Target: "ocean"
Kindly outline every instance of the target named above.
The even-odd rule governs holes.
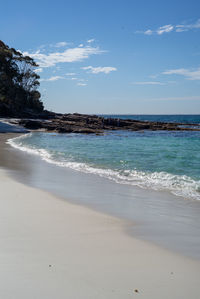
[[[200,131],[144,131],[135,132],[127,131],[108,131],[102,136],[79,134],[63,134],[39,132],[29,133],[13,139],[9,139],[9,144],[18,149],[40,156],[43,160],[61,167],[71,168],[79,172],[89,173],[94,175],[103,177],[119,184],[137,186],[144,189],[163,190],[183,198],[191,200],[200,200]],[[200,124],[200,115],[104,115],[108,117],[168,122],[180,122],[186,124]]]

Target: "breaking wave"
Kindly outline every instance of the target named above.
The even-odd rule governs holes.
[[[49,163],[54,164],[61,167],[67,167],[77,171],[93,174],[103,177],[116,182],[117,183],[138,186],[145,189],[162,190],[170,191],[172,193],[178,196],[181,196],[185,198],[190,199],[200,200],[200,180],[194,180],[190,177],[185,175],[181,175],[171,174],[163,171],[161,172],[155,172],[132,170],[122,170],[103,168],[99,168],[93,164],[72,161],[68,161],[65,156],[65,159],[61,158],[60,152],[56,155],[45,149],[41,148],[37,148],[32,145],[24,145],[23,142],[24,139],[32,136],[32,132],[15,138],[10,139],[6,142],[13,147],[25,152],[36,155],[40,156],[44,160]]]

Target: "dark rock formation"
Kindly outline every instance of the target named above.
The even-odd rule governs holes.
[[[43,126],[41,121],[27,120],[20,120],[19,123],[19,125],[21,125],[26,128],[29,129],[34,130],[41,129]]]
[[[178,131],[182,130],[199,131],[200,129],[200,125],[194,124],[190,124],[178,123],[166,123],[162,122],[142,121],[127,119],[105,118],[101,116],[80,114],[76,113],[72,114],[57,114],[52,112],[44,111],[43,114],[34,115],[31,119],[22,119],[18,121],[18,123],[28,129],[34,130],[43,129],[47,131],[52,131],[60,133],[75,133],[96,134],[100,135],[107,130],[128,130],[132,131],[153,130],[159,130]]]

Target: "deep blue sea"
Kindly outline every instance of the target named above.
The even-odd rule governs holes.
[[[24,151],[34,154],[40,155],[42,159],[55,164],[59,167],[67,167],[79,171],[104,177],[120,184],[126,184],[136,186],[147,189],[163,190],[188,199],[200,200],[200,131],[179,131],[175,132],[169,131],[139,131],[135,132],[125,131],[106,132],[104,136],[77,134],[64,134],[37,132],[20,136],[9,141],[11,145]],[[169,122],[178,122],[200,124],[200,115],[106,115],[106,117],[126,118],[130,119]]]

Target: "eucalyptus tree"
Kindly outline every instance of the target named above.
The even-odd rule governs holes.
[[[38,90],[40,77],[35,71],[38,66],[32,58],[28,56],[23,55],[21,52],[11,48],[1,41],[0,42],[0,102],[6,104],[9,108],[12,114],[16,114],[28,109],[39,112],[43,110],[43,104],[40,99],[40,94]]]

